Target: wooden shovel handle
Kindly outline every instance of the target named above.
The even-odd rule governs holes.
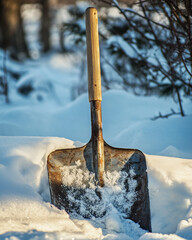
[[[92,157],[93,167],[95,174],[97,181],[98,179],[99,186],[104,187],[104,144],[102,132],[102,127],[101,104],[102,97],[101,92],[101,84],[100,61],[99,45],[98,26],[98,19],[97,10],[94,8],[88,8],[86,11],[86,26],[87,48],[87,55],[88,77],[88,86],[89,98],[91,109],[92,136],[91,140],[92,146]]]
[[[99,100],[97,101],[102,101],[101,86],[101,81],[100,60],[99,42],[98,27],[98,19],[97,10],[94,8],[88,8],[86,11],[86,27],[87,47],[87,56],[88,76],[88,82],[89,102],[94,101]]]

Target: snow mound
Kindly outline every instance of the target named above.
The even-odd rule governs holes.
[[[192,179],[192,159],[186,159],[147,155],[146,156],[148,168],[149,184],[153,233],[147,233],[130,220],[123,218],[117,211],[111,203],[110,192],[106,191],[104,195],[108,200],[108,212],[101,218],[93,218],[88,220],[75,216],[71,217],[63,210],[59,210],[50,204],[50,200],[46,164],[48,154],[56,149],[63,148],[72,148],[82,145],[78,142],[75,142],[62,138],[24,137],[0,137],[0,182],[4,184],[0,184],[0,232],[2,240],[13,239],[46,239],[50,240],[69,239],[140,239],[191,239],[192,233],[191,229],[192,223],[192,189],[191,185]],[[110,183],[115,187],[115,177],[113,183],[110,176],[106,176],[106,185],[108,178],[110,187]]]

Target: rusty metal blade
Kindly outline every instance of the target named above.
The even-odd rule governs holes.
[[[105,174],[105,185],[103,188],[99,187],[94,176],[95,171],[92,156],[92,139],[89,143],[79,148],[57,150],[51,153],[48,157],[48,170],[51,199],[53,204],[60,209],[64,209],[71,214],[79,214],[86,218],[101,217],[105,215],[109,207],[114,207],[126,218],[128,218],[139,224],[144,229],[151,231],[150,210],[148,187],[148,182],[146,168],[146,162],[144,154],[140,151],[135,149],[127,149],[115,148],[110,146],[104,142]],[[114,178],[119,174],[119,179],[116,181],[111,179],[113,186],[108,183],[107,177]],[[119,199],[123,199],[122,203]],[[109,202],[113,204],[108,205]]]

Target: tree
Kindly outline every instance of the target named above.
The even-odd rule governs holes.
[[[145,94],[151,94],[156,93],[162,95],[172,95],[177,101],[179,105],[181,115],[184,116],[184,112],[182,104],[182,97],[185,96],[191,97],[192,93],[192,35],[191,31],[192,25],[191,21],[192,13],[192,5],[190,0],[154,0],[156,1],[148,0],[144,1],[140,0],[124,7],[120,6],[116,0],[108,1],[104,1],[118,10],[120,14],[119,18],[106,15],[103,21],[108,32],[107,38],[103,36],[109,53],[113,56],[112,61],[106,60],[107,64],[111,66],[118,74],[122,79],[122,84],[124,88],[128,88],[132,87],[135,91],[138,89],[144,91]],[[108,44],[108,37],[115,39]]]
[[[41,37],[41,41],[43,45],[43,51],[46,52],[50,50],[50,20],[51,22],[50,15],[50,5],[49,0],[43,0],[42,3],[42,12],[41,29],[40,35]]]
[[[25,36],[23,28],[23,23],[20,10],[21,5],[21,1],[19,0],[0,0],[0,47],[4,49],[9,49],[13,57],[19,59],[23,58],[23,54],[27,55],[28,57],[28,50],[27,45],[25,40]]]

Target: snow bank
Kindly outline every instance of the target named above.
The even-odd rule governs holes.
[[[0,183],[1,181],[0,190],[0,229],[1,239],[8,239],[12,240],[14,235],[14,240],[23,239],[96,239],[153,239],[191,239],[192,233],[192,210],[191,206],[192,196],[192,189],[191,185],[192,179],[192,159],[186,159],[146,155],[148,170],[152,220],[153,231],[158,233],[147,233],[141,229],[138,225],[129,220],[124,219],[112,208],[103,218],[87,220],[83,219],[71,219],[67,213],[63,210],[59,210],[49,203],[50,199],[47,176],[46,163],[47,157],[50,152],[59,148],[71,148],[80,146],[80,143],[61,138],[25,137],[0,137]]]
[[[190,212],[192,201],[191,197],[192,195],[192,184],[191,186],[192,178],[192,159],[184,159],[158,156],[146,155],[147,161],[149,177],[149,182],[150,196],[152,216],[152,228],[154,232],[169,233],[176,232],[178,224],[181,220],[186,218],[186,216],[188,220],[192,216]]]

